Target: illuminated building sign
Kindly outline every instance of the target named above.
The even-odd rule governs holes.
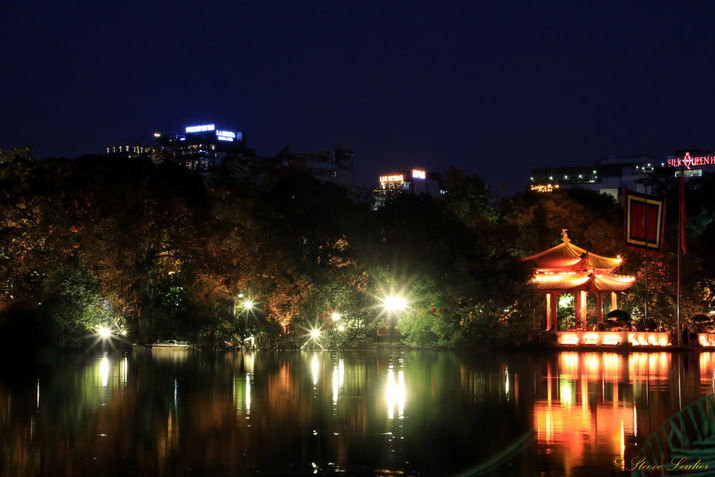
[[[426,172],[427,171],[414,169],[412,172],[412,177],[416,179],[426,179]]]
[[[202,125],[192,126],[186,127],[185,132],[188,133],[194,133],[201,132],[212,131],[216,128],[214,124],[208,124],[206,125]]]
[[[668,159],[668,166],[677,168],[684,167],[688,169],[692,167],[702,166],[715,165],[715,156],[690,156],[690,152],[687,152],[684,157],[673,157]]]
[[[404,182],[404,175],[400,174],[398,175],[394,175],[380,176],[379,182]]]
[[[233,139],[235,139],[236,135],[234,132],[230,131],[221,130],[217,130],[216,133],[217,136],[221,137],[225,137]]]
[[[559,189],[561,185],[557,184],[546,184],[542,185],[531,185],[530,189],[532,190],[530,191],[541,192],[552,192]]]

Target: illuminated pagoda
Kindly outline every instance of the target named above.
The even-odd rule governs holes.
[[[562,243],[548,250],[522,259],[534,265],[535,271],[531,282],[536,284],[538,290],[546,296],[546,330],[551,330],[556,325],[558,296],[562,294],[574,294],[576,303],[575,308],[576,322],[584,324],[587,313],[587,293],[596,293],[597,301],[597,322],[603,322],[603,296],[610,293],[612,309],[617,309],[617,293],[627,290],[633,286],[636,277],[614,274],[623,261],[620,257],[612,258],[594,254],[571,243],[564,228],[562,232]]]

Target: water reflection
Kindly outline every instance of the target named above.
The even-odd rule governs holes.
[[[398,418],[403,420],[404,414],[405,396],[406,394],[404,378],[404,371],[399,370],[397,380],[395,378],[394,371],[389,368],[387,376],[386,395],[388,419],[393,419],[395,407],[398,409]]]
[[[509,353],[390,352],[326,353],[179,353],[88,356],[69,356],[28,376],[0,374],[0,442],[5,450],[2,462],[2,475],[55,475],[59,467],[72,469],[72,475],[249,475],[253,473],[382,475],[447,475],[474,472],[489,475],[533,475],[536,468],[541,475],[612,475],[624,469],[650,434],[675,411],[715,389],[715,353],[558,353],[541,356]],[[619,456],[620,469],[612,463]]]

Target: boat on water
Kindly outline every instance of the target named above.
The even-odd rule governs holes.
[[[192,345],[188,341],[168,340],[161,340],[150,344],[145,344],[146,348],[153,350],[186,350],[191,349]]]

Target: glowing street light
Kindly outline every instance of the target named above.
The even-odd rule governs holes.
[[[331,315],[331,316],[334,321],[336,321],[340,320],[341,317],[339,313],[336,312]]]
[[[103,327],[100,327],[98,333],[100,337],[105,339],[110,337],[111,333],[111,330],[105,326],[101,326]]]
[[[314,339],[318,339],[320,336],[320,330],[318,329],[312,329],[310,333],[312,338]]]
[[[253,302],[250,300],[248,300],[243,303],[243,306],[246,311],[250,311],[253,307]]]
[[[393,295],[388,295],[385,299],[383,303],[384,308],[388,311],[403,311],[407,306],[407,302],[405,298]]]

